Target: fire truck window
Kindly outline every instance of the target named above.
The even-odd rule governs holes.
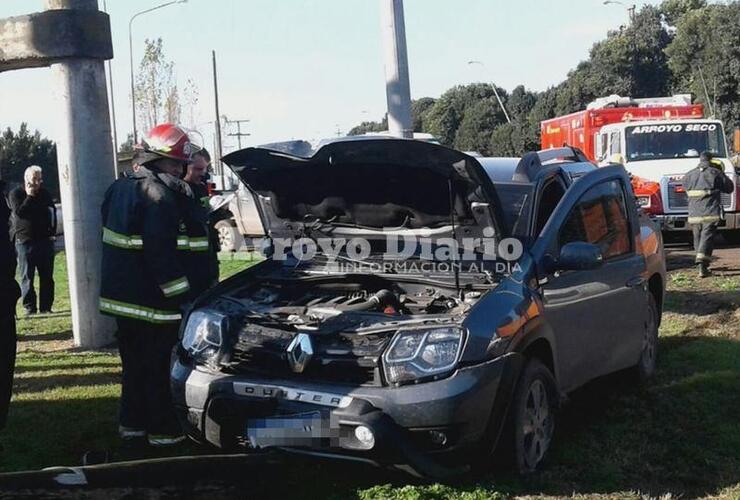
[[[602,161],[606,159],[607,155],[607,151],[608,141],[607,134],[600,134],[596,133],[596,157],[597,161]]]
[[[543,187],[541,195],[540,202],[537,210],[535,235],[539,235],[564,194],[564,189],[558,181],[553,179]]]
[[[559,243],[561,247],[567,243],[580,241],[592,243],[598,245],[601,249],[604,259],[614,258],[631,252],[632,248],[623,187],[620,181],[608,181],[595,186],[585,193],[571,212],[559,235]]]
[[[610,143],[609,154],[616,154],[621,153],[621,146],[620,131],[613,131],[610,135]]]

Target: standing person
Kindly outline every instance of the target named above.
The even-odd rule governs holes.
[[[189,257],[191,253],[205,254],[207,250],[206,228],[202,222],[193,217],[194,196],[188,184],[181,179],[185,165],[189,162],[193,147],[187,134],[178,126],[170,124],[156,126],[137,149],[135,161],[140,167],[128,177],[116,180],[106,193],[102,208],[103,228],[102,280],[100,306],[101,312],[115,317],[118,325],[117,337],[122,365],[122,390],[119,420],[119,433],[124,440],[148,438],[150,445],[172,445],[184,439],[175,415],[170,396],[169,371],[171,352],[177,341],[182,305],[204,289],[206,266],[191,266]]]
[[[219,245],[217,234],[209,217],[210,208],[209,203],[209,195],[206,183],[208,172],[208,166],[211,161],[210,153],[204,148],[194,153],[192,160],[188,165],[184,179],[190,186],[194,194],[197,205],[195,208],[197,212],[197,216],[206,222],[208,230],[208,263],[210,274],[208,278],[208,287],[218,283],[219,273],[218,255]],[[194,262],[193,265],[200,265],[200,262]],[[196,257],[200,260],[200,256]]]
[[[10,235],[10,224],[11,212],[7,202],[5,182],[0,178],[0,430],[5,427],[11,397],[17,345],[15,318],[15,312],[17,300],[20,296],[20,288],[15,280],[16,260],[15,250]]]
[[[15,319],[16,302],[20,295],[20,290],[14,278],[16,258],[15,251],[10,238],[10,217],[11,213],[5,198],[5,184],[0,178],[0,429],[5,427],[12,391],[12,387],[17,345]]]
[[[21,278],[22,303],[27,315],[35,314],[37,310],[42,313],[51,313],[54,297],[54,283],[53,276],[54,248],[53,237],[55,233],[52,214],[55,208],[51,195],[43,186],[43,175],[41,167],[33,165],[26,169],[24,175],[24,185],[12,191],[9,196],[10,206],[13,212],[13,226],[12,235],[14,239]],[[39,299],[37,308],[37,298],[34,286],[34,277],[37,270],[39,277]]]
[[[724,174],[724,165],[720,162],[714,161],[710,152],[705,151],[700,154],[700,163],[683,177],[682,184],[688,196],[689,204],[688,223],[692,225],[694,244],[696,255],[695,261],[699,268],[699,276],[703,278],[712,275],[708,268],[713,250],[713,239],[722,216],[721,193],[732,193],[734,189],[733,182]]]

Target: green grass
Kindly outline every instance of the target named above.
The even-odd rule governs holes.
[[[312,460],[264,469],[258,479],[276,497],[390,499],[477,499],[523,497],[545,498],[569,496],[594,498],[701,497],[740,498],[740,277],[715,277],[705,280],[696,280],[692,271],[672,271],[661,328],[659,368],[654,380],[640,388],[623,376],[609,376],[575,392],[561,413],[550,460],[542,472],[524,480],[505,472],[473,477],[463,477],[447,484],[421,484],[407,476],[361,466]],[[67,313],[56,317],[19,319],[20,346],[14,396],[8,426],[0,438],[5,449],[0,456],[0,470],[10,471],[64,464],[77,465],[84,450],[116,447],[116,416],[120,371],[116,352],[77,352],[70,347],[70,321]],[[57,311],[69,310],[62,256],[57,257]],[[230,276],[251,264],[249,260],[222,261],[222,276]],[[192,445],[188,452],[204,451]]]
[[[54,276],[56,296],[52,314],[24,317],[20,301],[17,310],[18,352],[14,382],[14,392],[6,429],[0,433],[0,442],[5,450],[0,455],[0,472],[42,468],[55,465],[79,465],[82,455],[86,451],[112,448],[117,443],[117,411],[120,392],[120,362],[116,350],[106,350],[102,352],[82,352],[73,347],[69,292],[64,253],[56,255]],[[221,266],[222,280],[255,263],[255,259],[225,260]],[[38,279],[35,287],[38,293]]]

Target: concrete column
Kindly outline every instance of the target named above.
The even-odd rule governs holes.
[[[407,55],[403,6],[403,0],[381,0],[381,34],[383,43],[384,65],[385,72],[388,115],[388,127],[391,134],[398,137],[413,138],[413,133],[408,62]]]
[[[109,165],[114,163],[104,64],[103,59],[85,59],[79,58],[52,64],[53,86],[60,104],[60,118],[64,123],[62,135],[57,142],[57,148],[64,226],[64,232],[75,345],[87,348],[96,348],[113,341],[114,321],[98,312],[101,259],[101,220],[100,209],[106,189],[115,179]],[[57,9],[98,10],[97,0],[46,0],[46,10]]]

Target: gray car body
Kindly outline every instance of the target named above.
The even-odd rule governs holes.
[[[530,186],[533,197],[524,254],[517,269],[497,283],[468,311],[462,324],[468,334],[457,368],[444,379],[397,387],[354,387],[341,384],[241,374],[228,374],[198,365],[181,352],[174,357],[171,374],[174,401],[182,424],[193,438],[226,448],[235,445],[234,432],[243,432],[247,421],[229,422],[230,417],[269,400],[281,413],[319,411],[331,415],[332,421],[352,425],[366,423],[378,432],[379,447],[366,453],[337,445],[327,449],[301,449],[307,453],[319,453],[383,464],[408,463],[420,474],[443,476],[446,457],[466,456],[471,450],[493,450],[504,423],[517,379],[528,357],[537,357],[552,371],[560,394],[566,393],[599,376],[633,366],[639,362],[650,294],[661,309],[665,282],[665,264],[660,234],[636,207],[627,172],[617,166],[596,169],[591,163],[569,160],[541,165],[518,183]],[[557,272],[551,266],[559,254],[558,232],[578,200],[595,184],[618,179],[625,191],[630,232],[631,252],[617,259],[607,260],[597,269]],[[217,297],[258,276],[275,263],[266,261],[242,272],[218,285],[196,300],[190,310],[206,307]],[[478,159],[495,185],[516,177],[518,159]],[[562,185],[564,193],[544,225],[536,229],[536,215],[544,188],[554,181]],[[427,442],[428,432],[435,429],[443,430],[451,438],[442,445]],[[325,398],[349,398],[349,407],[339,408]],[[646,238],[657,238],[649,251],[642,245]],[[308,395],[309,400],[294,397],[297,391]]]

